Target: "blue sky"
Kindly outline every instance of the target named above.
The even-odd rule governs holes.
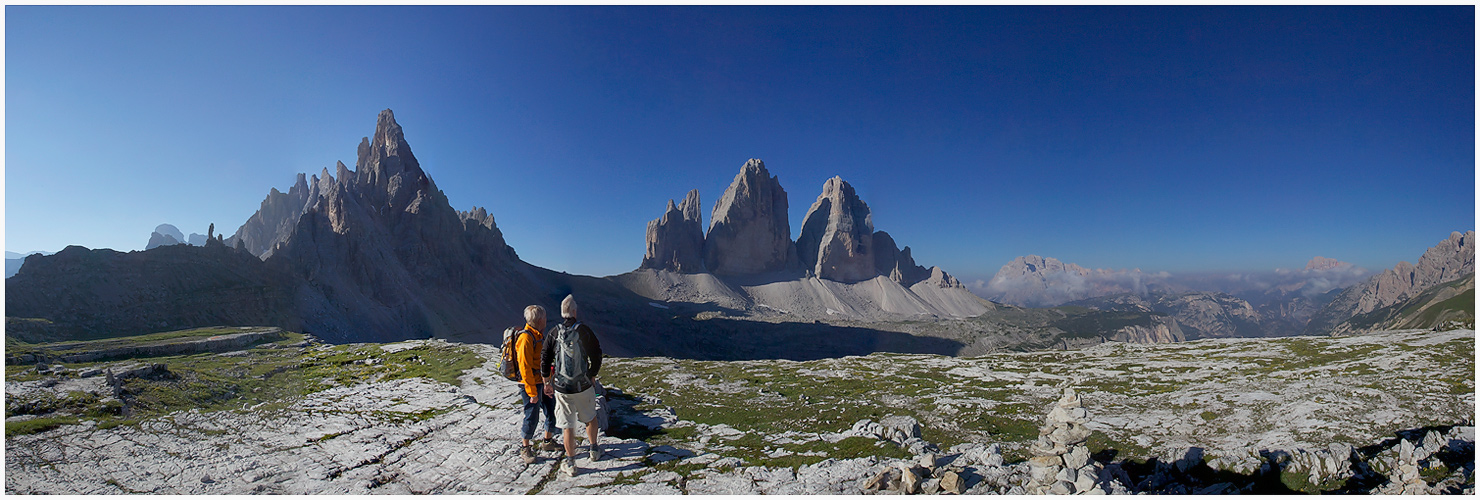
[[[747,158],[762,158],[789,193],[793,234],[827,178],[841,174],[873,209],[875,227],[888,231],[924,265],[939,265],[967,281],[986,278],[1017,255],[1040,254],[1090,267],[1199,272],[1297,268],[1318,254],[1377,270],[1417,256],[1453,231],[1475,228],[1474,7],[869,7],[89,7],[7,6],[5,20],[5,249],[55,251],[66,245],[140,250],[157,223],[203,234],[209,222],[229,235],[255,211],[270,188],[287,189],[295,174],[352,162],[379,109],[393,108],[419,160],[456,207],[486,206],[521,257],[539,266],[601,276],[633,270],[642,259],[644,225],[692,187],[700,190],[707,226],[710,208]]]

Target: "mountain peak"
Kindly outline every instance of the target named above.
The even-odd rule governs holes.
[[[1305,267],[1305,269],[1315,271],[1331,269],[1350,264],[1332,258],[1328,258],[1320,256],[1316,256],[1309,261]]]
[[[761,160],[753,158],[747,161],[726,190],[716,202],[710,217],[711,221],[704,245],[704,264],[709,271],[721,275],[742,275],[766,273],[795,268],[797,261],[795,245],[790,236],[790,225],[787,215],[788,202],[786,193],[775,176],[770,175]]]
[[[804,269],[811,270],[817,277],[842,282],[855,282],[869,279],[879,274],[871,250],[874,230],[869,207],[858,197],[854,188],[838,175],[825,181],[822,192],[808,210],[796,244],[798,256]]]
[[[373,145],[390,149],[395,147],[404,142],[404,135],[401,127],[395,120],[392,109],[385,109],[378,114],[377,120],[377,124],[372,143]]]

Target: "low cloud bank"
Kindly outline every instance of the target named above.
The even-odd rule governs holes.
[[[1192,273],[1175,275],[1167,272],[1148,273],[1139,269],[1123,270],[1090,269],[1049,258],[1030,255],[1018,258],[1006,265],[989,280],[976,279],[965,284],[971,291],[989,300],[1027,307],[1051,307],[1078,300],[1102,296],[1129,293],[1140,295],[1202,291],[1227,293],[1256,303],[1299,295],[1308,298],[1359,283],[1373,274],[1367,270],[1352,264],[1318,257],[1303,269],[1281,269],[1260,273]]]

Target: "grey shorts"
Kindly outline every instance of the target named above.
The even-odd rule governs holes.
[[[576,429],[577,424],[583,425],[592,421],[596,416],[596,398],[594,386],[582,392],[574,394],[566,394],[555,391],[555,418],[556,426],[562,429]]]

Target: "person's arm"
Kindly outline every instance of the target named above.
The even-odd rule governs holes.
[[[537,347],[531,333],[521,333],[516,344],[516,355],[518,359],[520,373],[525,392],[529,400],[538,402],[539,392],[534,381],[538,370],[535,356]]]
[[[543,377],[549,378],[552,373],[552,361],[554,358],[554,344],[553,337],[556,333],[555,328],[550,331],[546,332],[545,338],[542,347],[542,353],[540,369]]]
[[[591,329],[583,323],[582,327],[585,331],[581,339],[584,345],[584,349],[588,355],[589,371],[589,376],[593,379],[597,377],[599,373],[603,356],[600,345],[599,340]]]

